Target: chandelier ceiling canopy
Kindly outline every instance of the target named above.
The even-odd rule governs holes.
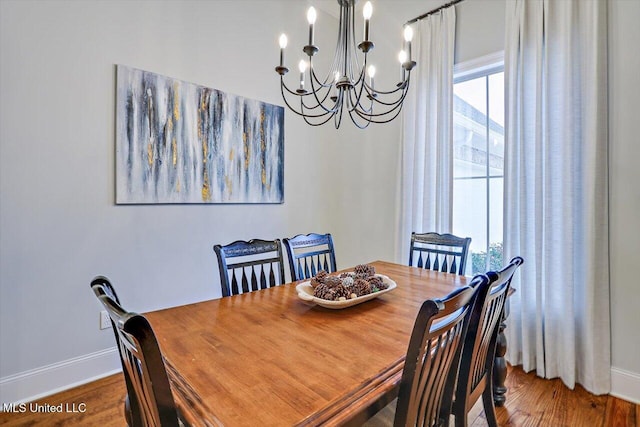
[[[313,126],[318,126],[333,120],[336,129],[340,127],[345,110],[357,128],[365,128],[371,123],[386,123],[398,116],[409,87],[411,70],[417,65],[411,58],[411,41],[413,33],[411,27],[405,25],[403,50],[398,54],[401,70],[401,76],[397,85],[389,90],[381,90],[375,87],[374,78],[376,71],[374,65],[368,64],[368,53],[374,48],[374,44],[370,39],[370,21],[373,9],[371,2],[367,1],[363,8],[363,38],[356,46],[355,25],[355,4],[357,0],[338,0],[340,11],[337,44],[332,64],[324,77],[319,77],[314,66],[313,59],[320,49],[314,44],[315,32],[316,11],[313,7],[309,8],[307,15],[309,26],[308,44],[301,49],[309,59],[299,61],[299,85],[295,90],[286,85],[284,77],[289,70],[285,64],[285,51],[288,41],[285,34],[280,35],[280,64],[274,69],[280,76],[281,91],[285,104],[295,113],[303,117],[306,123]]]

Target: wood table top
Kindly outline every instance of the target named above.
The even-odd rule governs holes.
[[[153,327],[164,357],[176,402],[187,420],[197,425],[255,426],[342,425],[363,422],[378,404],[387,402],[395,396],[412,328],[421,303],[427,299],[443,297],[456,288],[467,284],[465,276],[437,272],[380,261],[370,263],[379,274],[385,274],[397,283],[396,289],[368,302],[340,310],[332,310],[309,304],[298,298],[295,282],[260,291],[156,311],[145,315]]]

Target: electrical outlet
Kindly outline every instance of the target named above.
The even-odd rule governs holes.
[[[107,311],[101,311],[100,314],[100,329],[102,330],[110,328],[111,324],[111,321]]]

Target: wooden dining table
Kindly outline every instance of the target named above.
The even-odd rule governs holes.
[[[463,276],[438,272],[381,261],[371,262],[377,273],[387,276],[398,284],[394,290],[362,304],[339,310],[324,308],[298,298],[295,282],[258,291],[151,312],[145,314],[156,334],[166,365],[176,403],[185,419],[192,425],[257,426],[284,426],[359,425],[396,397],[410,335],[419,308],[424,300],[443,297],[455,289],[465,285],[469,279]]]

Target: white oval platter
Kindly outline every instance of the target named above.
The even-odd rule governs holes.
[[[335,301],[322,299],[314,296],[314,290],[309,281],[302,282],[296,286],[299,298],[305,301],[314,303],[325,308],[334,309],[341,309],[349,307],[371,300],[391,291],[397,287],[396,282],[392,280],[387,276],[379,274],[375,275],[382,278],[383,282],[387,284],[389,288],[376,292],[355,298],[342,301]]]

